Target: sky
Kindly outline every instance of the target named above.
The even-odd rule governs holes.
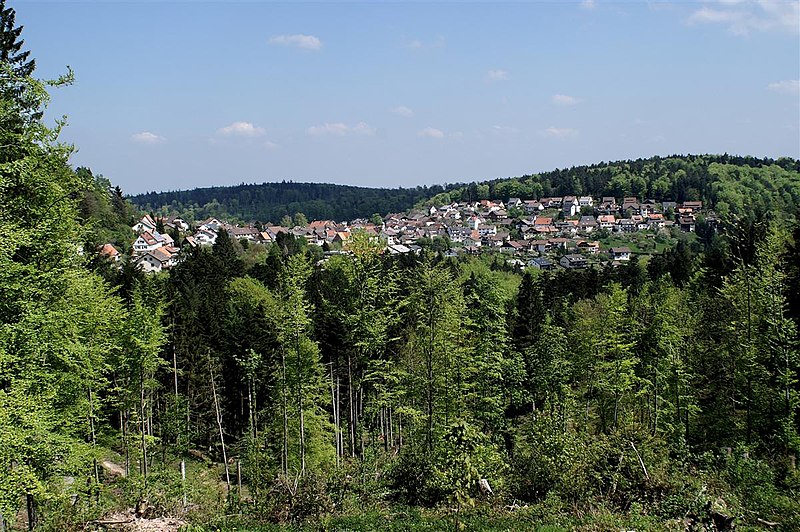
[[[800,156],[800,1],[629,2],[325,2],[321,3],[229,2],[55,2],[7,0],[16,11],[26,47],[37,60],[37,78],[53,78],[73,68],[75,83],[53,91],[47,121],[66,115],[69,122],[60,139],[76,147],[71,163],[104,175],[129,194],[210,186],[287,180],[373,186],[404,187],[485,180],[613,160],[675,154],[726,153],[765,157]]]

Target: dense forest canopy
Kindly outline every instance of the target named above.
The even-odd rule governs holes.
[[[800,529],[800,418],[800,230],[789,209],[797,207],[797,162],[705,157],[674,158],[565,170],[563,184],[552,176],[519,179],[520,186],[549,185],[534,193],[651,193],[658,182],[664,197],[710,199],[722,215],[719,231],[709,230],[643,262],[583,270],[519,271],[498,255],[450,257],[430,251],[393,256],[366,233],[355,232],[342,253],[329,255],[286,232],[273,245],[242,244],[220,231],[213,246],[187,249],[171,271],[147,276],[129,263],[101,261],[92,246],[103,239],[126,238],[133,211],[109,180],[68,164],[72,148],[58,142],[59,125],[50,129],[41,118],[48,100],[47,86],[35,78],[12,14],[0,1],[0,152],[0,529],[80,530],[140,522],[158,516],[179,516],[203,530],[305,526],[309,529],[530,529],[549,524],[556,529],[730,529],[731,525]],[[490,195],[512,181],[484,185]]]
[[[188,220],[197,220],[212,217],[231,220],[271,222],[277,224],[283,217],[303,213],[310,220],[332,219],[337,221],[371,217],[374,213],[383,214],[404,211],[414,205],[448,189],[441,186],[389,189],[313,183],[285,182],[278,183],[244,184],[238,186],[201,188],[182,191],[142,194],[128,198],[137,206],[147,212],[179,215]]]
[[[773,159],[722,155],[676,155],[581,166],[506,179],[496,179],[479,183],[398,189],[369,188],[322,184],[285,182],[207,188],[133,196],[129,199],[144,211],[183,216],[187,219],[202,219],[212,216],[234,220],[278,223],[283,216],[304,213],[308,219],[331,219],[339,221],[405,211],[417,205],[498,199],[506,201],[513,197],[525,199],[569,195],[612,196],[618,198],[629,196],[660,201],[702,201],[722,214],[743,214],[746,209],[757,209],[761,212],[794,212],[800,203],[800,161],[790,158]]]

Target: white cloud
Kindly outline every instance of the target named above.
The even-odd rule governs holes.
[[[254,126],[254,124],[250,122],[238,121],[219,129],[218,134],[225,136],[255,137],[265,135],[265,128]]]
[[[561,94],[555,94],[552,98],[552,102],[557,105],[566,106],[573,106],[578,104],[582,102],[583,100],[579,98],[567,95]]]
[[[308,135],[315,136],[324,136],[328,135],[339,136],[343,136],[352,134],[370,136],[376,134],[376,129],[362,121],[353,126],[349,126],[343,123],[326,123],[309,127],[306,131]]]
[[[729,32],[738,36],[745,36],[754,31],[760,31],[764,32],[773,31],[795,33],[800,33],[800,0],[748,0],[746,1],[723,1],[712,4],[707,4],[694,11],[688,20],[688,24],[720,24],[726,26]]]
[[[416,134],[420,137],[433,138],[440,139],[445,137],[444,132],[438,129],[432,127],[428,127],[420,131]]]
[[[301,48],[301,49],[317,51],[321,49],[323,45],[321,40],[315,36],[311,35],[297,34],[292,35],[279,35],[273,36],[268,40],[269,44]]]
[[[266,149],[271,150],[278,148],[280,146],[276,143],[269,140],[264,142],[264,146]]]
[[[771,83],[766,87],[771,91],[787,94],[796,94],[800,93],[800,80],[785,80],[773,83]]]
[[[143,144],[157,144],[165,142],[166,138],[148,131],[137,133],[132,135],[131,138],[132,141]]]
[[[581,7],[585,9],[593,9],[597,6],[595,0],[583,0],[580,4]]]
[[[569,128],[559,128],[552,126],[540,132],[545,136],[551,138],[562,140],[572,139],[577,137],[579,132],[575,129]]]
[[[393,114],[403,117],[413,117],[413,110],[405,106],[398,106],[388,110]]]
[[[508,71],[500,69],[492,69],[487,72],[487,79],[490,81],[503,81],[508,79],[509,75]]]

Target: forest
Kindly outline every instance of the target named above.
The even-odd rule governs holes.
[[[401,212],[424,200],[453,188],[439,185],[392,189],[284,181],[279,183],[243,184],[237,186],[200,188],[192,190],[141,194],[127,198],[142,211],[182,217],[189,220],[200,220],[211,217],[234,221],[271,223],[278,224],[283,217],[302,213],[310,220],[350,220],[369,217],[377,213],[383,215],[390,212]]]
[[[143,194],[129,198],[139,209],[164,215],[178,215],[190,220],[215,217],[246,222],[278,223],[284,217],[303,213],[309,220],[318,219],[348,220],[405,211],[415,207],[494,199],[506,201],[510,198],[537,199],[542,197],[572,195],[631,197],[661,201],[702,201],[723,215],[742,215],[754,209],[763,214],[769,212],[794,212],[800,205],[800,162],[791,158],[772,159],[726,155],[679,155],[603,163],[477,183],[424,187],[413,189],[375,189],[323,184],[283,182],[208,188],[173,192]]]
[[[145,276],[133,267],[102,262],[87,244],[123,230],[138,214],[111,182],[69,165],[73,147],[58,142],[62,122],[48,128],[42,117],[51,91],[72,81],[71,72],[51,82],[38,81],[10,9],[2,7],[0,81],[0,530],[98,530],[167,516],[186,530],[457,530],[782,529],[800,529],[799,414],[800,233],[793,177],[768,179],[743,171],[737,179],[720,159],[707,167],[718,181],[698,183],[698,193],[731,191],[718,231],[687,239],[648,261],[601,269],[519,273],[494,256],[450,258],[432,252],[389,257],[364,234],[353,236],[345,254],[326,257],[288,234],[268,247],[232,241],[223,230],[212,247],[193,250],[169,273]],[[752,165],[796,169],[797,161],[783,160]],[[749,194],[765,208],[736,210]],[[678,170],[664,172],[671,183],[683,183]]]

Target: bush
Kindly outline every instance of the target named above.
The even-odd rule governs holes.
[[[295,523],[310,519],[318,520],[334,511],[333,502],[329,494],[327,479],[323,474],[315,472],[308,472],[304,476],[293,479],[280,474],[267,488],[260,491],[261,495],[252,501],[252,506],[244,512],[265,520],[278,523]]]
[[[473,505],[476,497],[480,495],[479,481],[483,478],[487,478],[494,492],[498,492],[503,489],[506,466],[504,458],[495,446],[491,445],[487,437],[465,422],[459,421],[450,426],[431,452],[411,447],[403,449],[398,460],[391,469],[389,476],[389,484],[395,498],[410,505],[432,506],[445,501],[452,502],[460,505]]]

